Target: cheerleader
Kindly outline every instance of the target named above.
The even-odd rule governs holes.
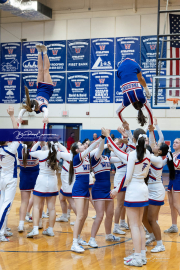
[[[34,145],[29,154],[33,157],[39,159],[39,165],[40,169],[33,192],[33,230],[26,236],[29,238],[34,238],[32,237],[39,234],[38,228],[39,220],[42,215],[43,206],[44,202],[44,198],[46,198],[48,210],[49,210],[49,227],[43,231],[43,235],[54,236],[53,228],[54,226],[56,214],[55,210],[55,206],[56,196],[58,196],[58,189],[56,171],[59,169],[58,164],[59,161],[62,157],[68,155],[65,153],[61,153],[58,149],[58,143],[48,142],[48,150],[42,151],[43,150],[33,152],[37,147],[40,143],[40,142]]]
[[[66,200],[68,201],[70,207],[70,209],[71,207],[76,215],[76,211],[74,199],[72,199],[72,189],[74,184],[74,180],[69,186],[69,169],[71,157],[70,151],[64,146],[61,144],[59,144],[59,150],[65,153],[67,153],[69,157],[68,160],[63,159],[63,164],[61,172],[61,179],[62,185],[60,191],[59,198],[62,210],[62,214],[58,219],[57,217],[56,221],[63,222],[68,222],[68,214],[70,214],[69,209],[67,209],[67,205]]]
[[[96,211],[96,218],[93,223],[91,233],[91,237],[88,244],[92,247],[97,248],[98,246],[95,240],[95,237],[97,233],[103,219],[104,213],[105,211],[106,215],[105,222],[104,221],[106,236],[106,241],[120,241],[120,237],[117,237],[112,234],[111,235],[112,220],[114,212],[114,201],[111,199],[110,194],[110,190],[111,186],[110,177],[111,163],[117,162],[121,161],[117,158],[110,158],[110,160],[107,156],[103,156],[102,153],[104,149],[104,140],[100,142],[98,150],[96,152],[93,156],[91,160],[92,168],[95,175],[96,180],[93,186],[92,191],[92,198],[94,202],[94,206]]]
[[[83,145],[79,142],[72,143],[71,150],[73,157],[71,163],[70,161],[69,176],[69,184],[73,183],[73,178],[75,174],[75,182],[72,191],[72,196],[75,200],[76,209],[77,213],[76,219],[73,232],[73,244],[71,248],[72,251],[80,253],[85,251],[83,247],[79,245],[88,245],[87,242],[83,241],[80,237],[81,232],[88,213],[89,201],[90,194],[89,193],[89,184],[90,164],[89,160],[90,156],[89,153],[101,142],[102,138],[100,138],[95,141],[85,150],[84,145]]]
[[[170,178],[168,188],[168,198],[171,210],[172,226],[163,232],[168,233],[176,233],[178,232],[177,221],[177,217],[178,213],[180,216],[180,138],[176,138],[174,141],[173,145],[173,149],[176,151],[173,154],[173,160],[175,172],[175,179]],[[164,160],[166,162],[167,160],[168,159]]]
[[[146,258],[145,241],[145,234],[144,229],[142,225],[142,221],[144,209],[144,207],[148,205],[148,189],[143,179],[147,177],[150,165],[150,155],[149,151],[145,147],[145,141],[146,137],[144,130],[140,129],[136,129],[133,134],[134,138],[134,143],[136,143],[136,149],[126,156],[126,160],[128,159],[127,167],[127,171],[124,185],[127,185],[124,204],[126,207],[127,214],[129,221],[135,253],[131,259],[124,259],[124,264],[130,266],[144,266],[147,262]],[[120,152],[123,152],[119,149],[117,147],[111,139],[107,130],[102,130],[103,134],[105,134],[108,139],[110,144]],[[114,199],[114,195],[116,195],[116,191],[111,191],[111,195]],[[122,187],[123,185],[119,186]]]
[[[121,235],[126,234],[125,232],[120,229],[119,220],[120,222],[120,216],[121,216],[124,205],[124,201],[126,188],[125,186],[117,195],[117,203],[115,211],[114,220],[114,226],[113,233],[119,234]],[[114,188],[116,188],[123,179],[125,175],[127,167],[126,164],[120,161],[120,162],[114,164],[116,168],[116,172],[114,178]],[[122,151],[125,151],[126,149],[126,144],[121,144],[119,141],[119,139],[115,139],[114,142]],[[111,153],[111,157],[114,157],[115,155],[112,151]]]
[[[35,142],[31,141],[29,141],[19,145],[18,150],[18,156],[20,168],[20,181],[19,186],[21,193],[21,198],[20,215],[20,219],[18,228],[18,232],[23,232],[24,230],[24,222],[28,206],[31,193],[31,191],[33,191],[39,172],[39,160],[36,158],[30,156],[29,153]],[[37,143],[37,149],[34,148],[34,151],[39,150],[41,150],[41,148]],[[41,141],[41,146],[44,147],[45,143]]]
[[[122,116],[122,112],[125,108],[131,104],[132,104],[135,109],[138,110],[138,121],[143,127],[146,122],[146,117],[143,115],[142,108],[144,105],[148,113],[150,119],[150,123],[152,126],[153,122],[152,111],[149,103],[144,95],[142,90],[141,85],[144,87],[146,94],[147,98],[151,98],[151,95],[148,88],[144,78],[143,78],[140,67],[134,60],[127,58],[122,62],[118,68],[117,75],[117,76],[121,81],[121,88],[123,95],[123,99],[122,103],[118,108],[116,112],[118,116],[122,122],[126,122],[124,118]]]
[[[168,153],[168,165],[170,173],[170,178],[174,173],[174,169],[172,157],[172,153],[168,152],[169,148],[167,144],[163,143],[159,144],[161,145],[156,145],[151,149],[150,145],[145,147],[152,153],[151,156],[151,163],[149,173],[148,185],[149,195],[149,206],[146,207],[144,213],[143,219],[143,223],[148,230],[150,234],[150,236],[146,242],[146,244],[149,244],[155,240],[157,241],[157,245],[150,251],[154,253],[165,251],[165,248],[162,242],[161,233],[161,231],[158,223],[157,222],[160,209],[163,204],[164,206],[165,191],[164,187],[162,183],[162,179],[163,161],[162,157],[167,155]]]
[[[12,205],[16,191],[17,181],[17,162],[16,157],[17,149],[19,145],[19,142],[12,142],[8,147],[8,142],[6,141],[0,141],[0,166],[2,167],[1,178],[1,188],[2,196],[1,200],[0,217],[0,241],[6,242],[9,241],[5,236],[10,236],[14,234],[7,232],[6,227],[7,221],[7,217],[9,213],[12,206]],[[14,108],[9,106],[8,110],[7,111],[11,118],[14,130],[18,128],[17,123],[14,116]]]
[[[43,123],[48,123],[48,111],[47,107],[49,102],[49,100],[53,93],[53,85],[51,77],[49,71],[50,64],[49,59],[47,55],[47,48],[46,46],[41,44],[37,44],[36,47],[38,51],[38,67],[37,88],[37,94],[36,99],[34,99],[30,100],[28,88],[26,86],[25,88],[26,100],[26,104],[23,104],[23,108],[20,112],[18,117],[18,121],[21,123],[22,122],[22,118],[24,114],[26,111],[31,112],[35,111],[36,115],[42,112],[44,113]],[[42,55],[41,55],[43,52],[43,60],[42,61]],[[44,67],[43,65],[43,61],[44,60]]]

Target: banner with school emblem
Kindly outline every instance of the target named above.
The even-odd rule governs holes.
[[[94,70],[110,70],[114,69],[114,38],[105,38],[101,39],[92,39],[91,42],[91,69]]]
[[[36,46],[37,43],[44,43],[39,41],[40,42],[23,42],[22,47],[22,72],[38,72],[38,52],[35,46]]]
[[[141,39],[141,67],[144,69],[155,69],[156,67],[156,63],[157,45],[157,36],[142,36]],[[163,43],[163,48],[162,57],[161,57],[161,53],[162,43],[163,38],[159,38],[159,57],[166,58],[167,45],[167,41]],[[166,68],[166,61],[162,61],[161,64],[161,68]],[[166,39],[165,37],[164,39]]]
[[[13,42],[15,43],[11,42],[13,43],[2,43],[1,46],[1,72],[20,72],[20,68],[21,50],[21,43],[17,42],[18,43]]]
[[[1,74],[0,77],[0,103],[9,104],[20,103],[20,74],[11,74],[13,73],[7,74]]]
[[[54,73],[50,75],[52,76],[51,77],[53,84],[54,88],[53,93],[49,101],[49,104],[52,104],[65,103],[65,81],[66,75],[65,73],[61,73],[57,74],[58,73]]]
[[[83,72],[85,73],[67,73],[67,92],[66,103],[89,103],[89,73],[87,72]]]
[[[126,37],[116,38],[116,64],[115,68],[117,69],[122,61],[127,58],[129,58],[135,60],[139,65],[140,61],[140,37],[136,36],[138,37]]]
[[[28,88],[29,92],[30,99],[35,99],[37,95],[37,74],[32,74],[26,73],[28,74],[22,74],[21,92],[21,102],[24,102],[25,100],[25,85]]]
[[[90,64],[90,41],[89,39],[86,39],[82,40],[68,40],[67,43],[67,70],[70,71],[85,70],[89,70]]]
[[[90,103],[113,103],[114,84],[114,72],[109,72],[103,71],[105,72],[101,72],[91,73],[91,77],[90,96]]]
[[[66,42],[65,40],[61,40],[59,41],[45,41],[45,45],[47,46],[47,53],[49,58],[50,64],[50,72],[59,71],[65,71],[66,69]]]

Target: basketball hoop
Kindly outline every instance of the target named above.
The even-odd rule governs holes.
[[[176,108],[178,105],[179,100],[180,102],[180,98],[168,98],[167,101],[172,101],[173,103],[172,107],[169,108],[173,109],[177,109]]]

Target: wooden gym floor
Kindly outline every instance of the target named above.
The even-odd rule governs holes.
[[[39,236],[34,239],[27,239],[26,236],[27,232],[31,231],[33,226],[32,223],[25,222],[25,229],[26,231],[20,234],[17,231],[19,220],[20,194],[19,188],[17,186],[17,191],[8,220],[8,227],[10,227],[14,235],[10,238],[10,242],[0,242],[0,270],[4,269],[9,270],[47,270],[55,269],[58,270],[82,270],[87,269],[100,270],[123,269],[131,270],[136,268],[125,266],[122,259],[132,253],[133,247],[130,232],[126,230],[126,235],[121,237],[121,243],[111,243],[105,241],[104,230],[104,225],[102,224],[96,238],[99,247],[98,249],[86,248],[85,254],[77,254],[70,251],[73,237],[73,227],[69,223],[56,222],[54,230],[55,234],[55,237],[42,236],[42,230],[40,230]],[[177,270],[180,269],[180,238],[179,233],[169,234],[164,234],[163,231],[168,228],[171,224],[170,210],[166,194],[165,204],[161,209],[159,218],[159,222],[162,232],[162,237],[166,250],[167,251],[153,254],[149,251],[154,247],[155,243],[148,247],[147,258],[147,265],[141,269],[166,270],[173,269]],[[88,241],[90,237],[91,228],[93,221],[92,217],[95,215],[95,212],[91,204],[90,204],[88,217],[85,224],[82,234],[83,239]],[[56,206],[57,215],[61,214],[61,210],[58,198],[57,197]],[[43,219],[43,225],[44,229],[48,227],[48,219]],[[167,177],[164,177],[164,185],[167,186],[168,182]],[[75,221],[75,215],[71,213],[71,221]]]

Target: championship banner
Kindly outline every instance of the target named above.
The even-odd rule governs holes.
[[[21,50],[21,43],[17,42],[19,43],[2,43],[1,46],[1,72],[20,72],[20,68]]]
[[[108,38],[104,39],[92,39],[91,42],[91,69],[94,70],[110,70],[114,69],[114,38]]]
[[[1,79],[0,88],[0,103],[9,104],[20,103],[20,74],[1,74],[0,79]]]
[[[156,67],[156,63],[157,45],[157,36],[142,36],[141,39],[141,65],[143,69],[155,69]],[[166,58],[167,44],[168,43],[164,42],[163,47],[163,49],[162,58]],[[163,38],[159,38],[159,57],[161,56],[161,52],[162,42]],[[166,61],[162,61],[161,64],[161,68],[166,68]]]
[[[144,78],[147,84],[147,85],[151,92],[152,92],[152,86],[153,80],[153,76],[156,76],[156,72],[155,68],[154,70],[149,69],[149,70],[142,69],[142,71],[141,71]],[[160,103],[166,103],[166,91],[165,86],[166,88],[165,82],[161,80],[159,80],[159,87],[161,88],[158,88],[158,93],[157,102]],[[161,70],[160,76],[162,76],[166,75],[166,70],[164,69],[165,70]],[[149,99],[148,100],[151,104],[151,99]],[[144,91],[143,90],[145,96],[145,89]]]
[[[114,84],[114,72],[98,72],[94,73],[91,73],[91,78],[90,97],[90,103],[113,103]]]
[[[66,76],[65,73],[61,73],[59,74],[51,74],[51,77],[53,82],[54,88],[53,93],[49,101],[49,104],[52,104],[65,103],[65,80]]]
[[[67,69],[68,71],[83,70],[89,70],[90,64],[90,41],[89,39],[86,39],[82,40],[68,40],[67,43]]]
[[[28,73],[26,74],[22,74],[22,78],[21,91],[21,102],[24,102],[25,100],[25,85],[28,88],[29,92],[30,99],[35,99],[37,95],[37,74],[33,74],[29,75]]]
[[[68,73],[67,76],[67,92],[66,103],[89,103],[89,73],[87,72],[83,73]]]
[[[66,69],[66,41],[64,40],[60,40],[62,41],[45,41],[45,45],[46,45],[48,49],[47,52],[49,58],[50,64],[50,72],[57,71],[65,71]]]
[[[23,42],[22,47],[22,72],[38,72],[38,52],[35,46],[39,43],[44,43],[39,41],[40,42]]]
[[[140,61],[140,37],[123,37],[121,38],[116,38],[116,66],[115,68],[117,69],[121,61],[122,61],[127,58],[129,58],[135,60],[139,65]]]

